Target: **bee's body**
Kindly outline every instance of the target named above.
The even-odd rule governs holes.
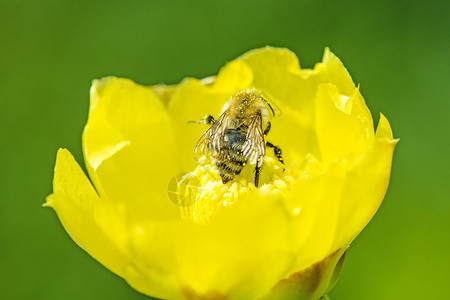
[[[266,143],[263,136],[267,134],[270,128],[269,115],[269,108],[273,112],[272,107],[253,89],[248,89],[234,95],[224,106],[221,115],[216,122],[212,116],[205,118],[206,122],[213,124],[206,133],[202,136],[197,144],[196,151],[200,146],[201,152],[209,151],[212,159],[217,168],[223,183],[226,183],[231,180],[242,171],[243,167],[248,163],[256,164],[255,171],[255,186],[258,186],[259,176],[259,171],[264,160]],[[267,142],[269,146],[273,147],[278,158],[282,163],[281,154],[281,150],[277,147]]]
[[[224,141],[219,151],[212,152],[212,158],[217,168],[222,179],[222,182],[225,183],[231,180],[242,171],[243,167],[247,164],[248,158],[242,154],[242,148],[245,142],[246,135],[248,128],[244,124],[240,127],[235,129],[226,129],[224,135]]]

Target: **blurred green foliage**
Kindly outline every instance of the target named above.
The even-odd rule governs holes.
[[[186,76],[203,77],[215,74],[223,64],[250,49],[266,45],[285,46],[297,53],[303,67],[311,67],[320,60],[326,45],[342,60],[361,89],[377,123],[380,111],[390,120],[395,137],[402,138],[395,153],[390,189],[383,204],[374,219],[352,245],[339,283],[331,293],[331,299],[449,299],[450,293],[447,287],[450,262],[449,116],[450,16],[450,1],[326,1],[318,0],[298,1],[272,0],[169,1],[157,0],[105,1],[46,0],[30,1],[0,0],[0,299],[143,299],[147,298],[128,287],[126,283],[96,262],[69,238],[52,210],[40,207],[50,192],[56,151],[60,147],[67,147],[82,164],[81,133],[88,114],[88,92],[92,79],[108,75],[124,76],[143,84],[176,83]]]

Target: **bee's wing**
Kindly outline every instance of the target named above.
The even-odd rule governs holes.
[[[242,149],[243,155],[249,159],[251,163],[257,163],[258,168],[262,165],[263,159],[265,155],[265,146],[264,135],[262,129],[262,119],[261,114],[257,114],[252,120],[247,131],[246,140],[243,145]]]
[[[229,121],[228,116],[229,114],[227,109],[215,122],[202,136],[197,143],[195,150],[196,154],[199,150],[202,153],[206,153],[206,150],[210,150],[212,152],[219,151],[223,143],[224,133]]]

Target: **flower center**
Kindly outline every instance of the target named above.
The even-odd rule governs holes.
[[[205,156],[199,159],[197,168],[194,171],[183,176],[177,185],[178,205],[179,205],[182,218],[198,223],[207,223],[218,212],[222,209],[234,204],[249,192],[254,191],[258,189],[262,192],[279,192],[287,194],[291,189],[297,176],[292,175],[295,168],[285,166],[272,157],[266,157],[261,171],[260,180],[260,187],[256,188],[254,184],[254,165],[248,165],[232,180],[224,184],[221,179],[214,164]]]

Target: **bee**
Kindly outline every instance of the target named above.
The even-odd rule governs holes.
[[[200,152],[204,154],[209,153],[213,161],[224,184],[234,179],[242,170],[247,163],[255,164],[255,179],[254,184],[258,188],[260,172],[266,152],[266,146],[271,147],[274,151],[275,156],[283,165],[282,153],[281,149],[269,142],[265,141],[265,136],[269,133],[271,126],[269,119],[276,115],[272,107],[262,96],[256,89],[246,89],[232,96],[224,105],[220,116],[216,121],[211,114],[196,123],[204,123],[212,125],[201,137],[196,144],[195,152]]]

